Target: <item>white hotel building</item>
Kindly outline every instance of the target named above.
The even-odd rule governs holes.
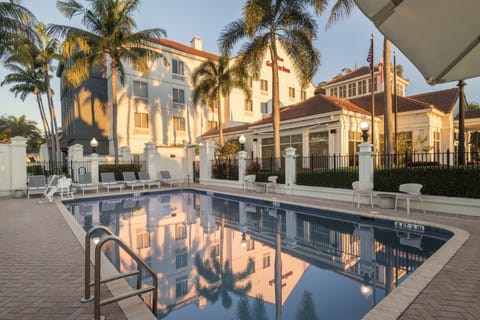
[[[188,46],[166,39],[157,39],[151,42],[151,46],[163,54],[163,58],[153,62],[149,74],[144,76],[133,70],[130,66],[126,65],[126,86],[118,85],[118,131],[119,147],[128,146],[133,154],[142,153],[145,143],[152,142],[158,147],[197,143],[202,134],[216,127],[218,122],[217,111],[203,105],[194,105],[191,98],[192,86],[190,78],[194,69],[207,59],[217,60],[219,56],[202,50],[202,40],[196,36]],[[109,70],[94,74],[78,89],[67,88],[61,80],[61,94],[63,138],[69,145],[82,144],[88,153],[90,150],[89,142],[94,137],[99,141],[98,152],[102,154],[113,154],[112,129],[112,111],[110,107],[111,95]],[[271,62],[266,54],[259,80],[252,80],[252,100],[247,102],[242,91],[235,88],[231,94],[222,101],[223,120],[224,128],[243,123],[250,123],[263,118],[271,112]],[[282,106],[293,105],[314,95],[314,86],[310,84],[307,88],[302,88],[284,51],[280,48],[280,100]]]

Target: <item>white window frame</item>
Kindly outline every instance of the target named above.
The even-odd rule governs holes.
[[[133,80],[133,96],[136,98],[147,100],[148,100],[148,82],[136,80]]]
[[[173,125],[175,130],[180,131],[186,131],[186,122],[184,117],[180,116],[174,116],[173,119]]]
[[[134,112],[134,125],[136,129],[149,129],[149,115],[148,113],[140,112]]]
[[[184,70],[185,70],[184,66],[184,62],[180,60],[173,58],[172,59],[172,73],[176,75],[184,76]]]
[[[172,99],[174,104],[178,104],[183,105],[185,104],[185,90],[183,89],[177,88],[173,88],[172,91]]]

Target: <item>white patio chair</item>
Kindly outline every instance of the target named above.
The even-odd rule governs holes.
[[[142,182],[136,179],[135,173],[133,172],[123,172],[122,174],[123,176],[125,185],[131,187],[131,188],[133,191],[135,187],[142,187],[144,190],[145,188],[145,184]]]
[[[142,182],[149,190],[152,186],[156,186],[160,187],[160,181],[151,179],[149,173],[145,171],[140,171],[139,173],[138,171],[139,181]]]
[[[354,203],[355,199],[356,196],[357,198],[357,206],[359,209],[360,205],[360,197],[363,196],[367,196],[370,198],[370,202],[372,209],[373,207],[373,184],[369,182],[365,182],[355,181],[352,184],[352,190],[353,188],[352,197],[352,204]]]
[[[243,181],[243,190],[252,191],[254,190],[255,183],[256,177],[256,175],[245,175]]]
[[[277,182],[278,176],[270,176],[267,178],[267,182],[265,184],[265,193],[268,194],[269,188],[273,189],[276,192],[278,192],[277,187]]]
[[[96,190],[96,193],[100,192],[99,191],[98,184],[94,184],[92,181],[92,178],[91,173],[86,173],[84,174],[79,174],[79,179],[78,186],[81,191],[82,191],[82,195],[84,195],[85,191],[90,190]]]
[[[106,191],[109,192],[110,188],[119,188],[120,192],[123,188],[124,184],[116,180],[113,172],[105,172],[101,173],[101,185],[108,190]]]
[[[410,212],[410,200],[413,199],[420,199],[422,208],[424,213],[426,212],[424,207],[422,195],[421,190],[424,186],[422,184],[412,183],[409,183],[405,184],[400,184],[399,189],[400,193],[396,195],[395,202],[395,210],[397,210],[398,199],[399,200],[406,200],[406,204],[407,214],[411,213]]]
[[[164,171],[160,171],[160,177],[159,181],[162,183],[168,184],[171,188],[173,185],[174,184],[179,184],[179,185],[185,182],[186,178],[183,179],[179,178],[172,178],[170,172],[165,170]]]
[[[27,192],[27,199],[30,199],[30,195],[33,194],[44,194],[47,188],[47,183],[46,179],[44,175],[31,175],[33,176],[28,176],[27,181],[28,181]]]
[[[60,177],[57,181],[56,185],[50,188],[46,196],[49,202],[52,202],[55,194],[56,193],[60,194],[62,200],[67,199],[73,199],[74,197],[72,190],[71,192],[72,183],[72,179],[70,178],[64,177]]]

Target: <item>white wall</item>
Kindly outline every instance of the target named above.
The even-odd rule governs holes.
[[[26,139],[22,137],[13,137],[11,143],[0,144],[0,196],[7,196],[11,194],[16,190],[26,190]]]

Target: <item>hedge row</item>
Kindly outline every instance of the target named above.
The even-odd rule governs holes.
[[[433,166],[429,167],[415,167],[399,168],[388,170],[376,169],[374,175],[374,189],[378,191],[397,192],[400,184],[409,183],[418,183],[423,185],[422,193],[430,195],[473,198],[480,198],[480,167],[459,167],[449,168]],[[358,180],[358,173],[345,170],[308,173],[297,173],[297,185],[316,186],[351,189],[352,182]]]
[[[423,185],[422,194],[457,197],[480,198],[480,168],[476,167],[456,167],[452,168],[438,167],[415,167],[413,168],[402,168],[387,170],[375,170],[374,177],[375,190],[388,191],[398,191],[398,185],[406,183],[418,183]]]
[[[123,182],[123,172],[137,172],[141,171],[142,167],[142,163],[138,163],[132,162],[133,163],[123,164],[119,164],[116,166],[113,164],[100,164],[99,167],[99,171],[100,173],[107,172],[113,172],[116,180],[122,180]]]

